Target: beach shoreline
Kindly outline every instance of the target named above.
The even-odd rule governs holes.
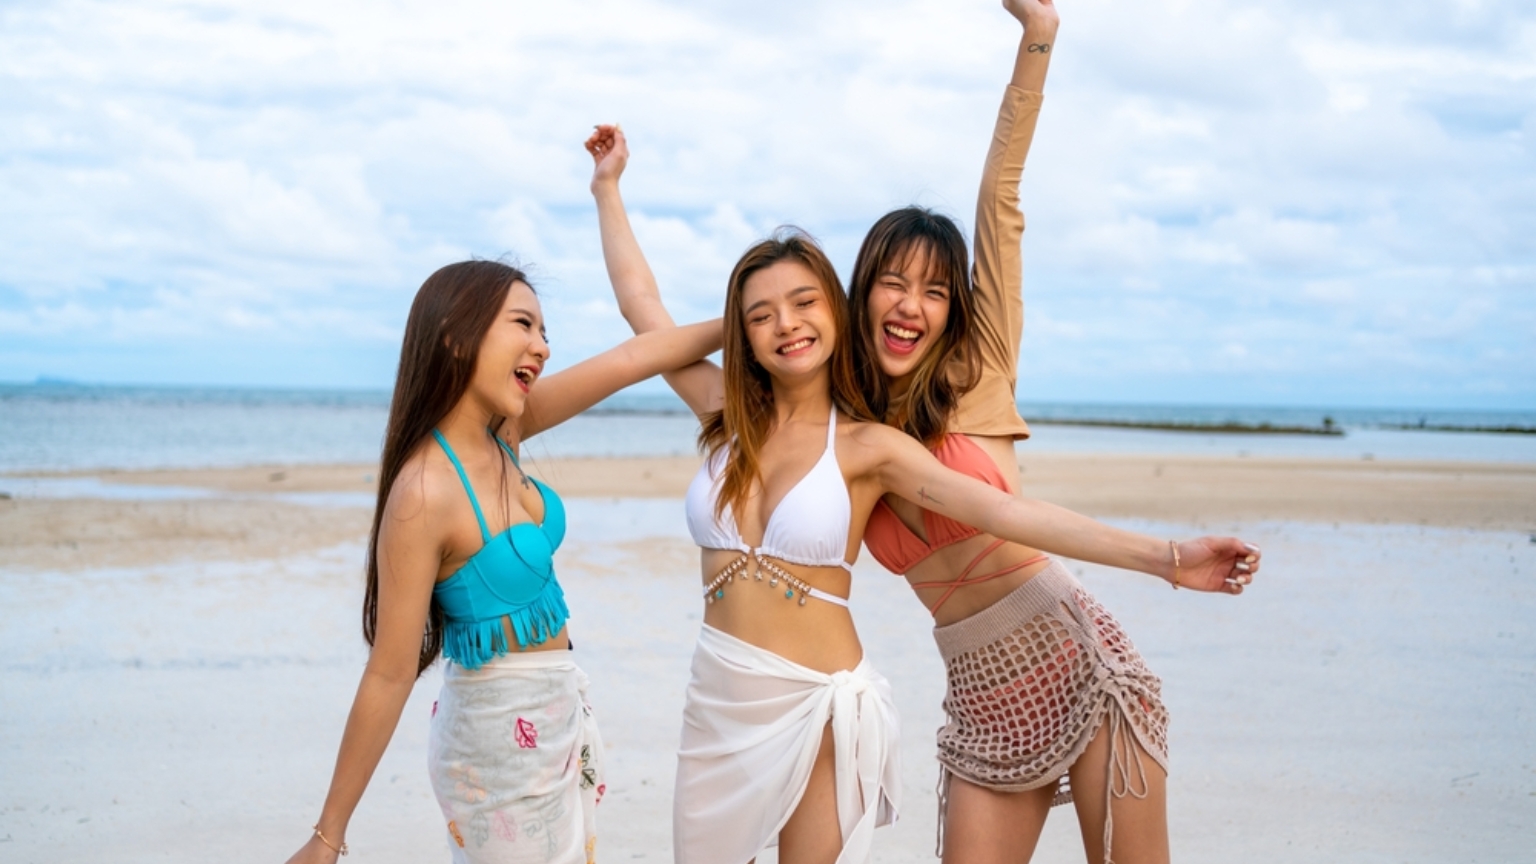
[[[299,554],[365,538],[377,493],[376,466],[363,464],[277,465],[232,468],[50,472],[0,475],[0,489],[12,496],[0,502],[0,547],[10,568],[55,570],[142,565],[161,560],[238,560]],[[1332,524],[1395,524],[1445,528],[1536,532],[1536,465],[1488,463],[1029,453],[1021,459],[1020,487],[1023,493],[1099,518],[1142,519],[1202,527],[1275,521]],[[569,498],[624,499],[681,499],[699,464],[697,457],[529,459],[531,471]]]

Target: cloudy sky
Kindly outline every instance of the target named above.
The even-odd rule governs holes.
[[[582,140],[594,122],[622,121],[635,151],[625,186],[638,231],[679,319],[718,315],[727,270],[747,244],[784,222],[819,236],[845,275],[866,226],[888,208],[914,202],[943,209],[970,226],[979,169],[1020,30],[994,0],[903,2],[312,2],[0,2],[0,382],[52,377],[104,382],[389,387],[409,298],[433,268],[460,258],[511,256],[533,266],[559,364],[585,357],[627,335],[603,276]],[[1240,0],[1061,0],[1063,25],[1025,184],[1026,324],[1019,395],[1027,400],[1536,408],[1536,11],[1527,0],[1353,0],[1304,6]]]

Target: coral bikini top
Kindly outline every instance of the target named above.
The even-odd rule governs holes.
[[[938,550],[981,534],[980,530],[928,510],[922,510],[924,534],[929,538],[926,542],[909,528],[883,500],[878,502],[867,522],[864,538],[865,546],[880,563],[893,573],[904,574],[921,561]],[[962,434],[947,434],[932,453],[945,466],[1011,494],[1013,489],[991,458],[970,438]]]
[[[563,593],[553,571],[553,554],[565,537],[566,515],[560,496],[534,478],[546,511],[542,523],[525,522],[514,524],[493,537],[462,464],[441,433],[434,429],[432,434],[457,471],[476,516],[484,545],[454,573],[434,586],[433,597],[445,614],[443,654],[466,669],[476,669],[493,657],[510,652],[502,619],[509,621],[519,649],[544,642],[558,634],[569,616]],[[517,457],[503,440],[496,440],[517,466]]]

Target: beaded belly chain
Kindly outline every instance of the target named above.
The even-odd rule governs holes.
[[[755,581],[764,581],[764,571],[768,573],[767,585],[776,589],[782,581],[787,586],[784,591],[785,599],[793,600],[799,594],[798,605],[805,606],[808,598],[812,597],[846,607],[847,600],[817,589],[765,557],[756,548],[747,551],[723,569],[705,586],[704,595],[709,605],[724,597],[726,585],[738,576],[741,581],[748,581],[747,565],[749,561],[756,561]]]

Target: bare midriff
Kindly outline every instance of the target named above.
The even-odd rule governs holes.
[[[793,597],[785,597],[789,586],[783,581],[770,587],[771,574],[764,572],[760,581],[756,562],[750,559],[742,571],[746,578],[737,577],[723,584],[721,594],[705,607],[704,623],[729,635],[823,674],[857,667],[864,655],[848,608],[810,596],[802,606],[798,590]],[[772,563],[820,591],[846,599],[851,589],[851,574],[842,568],[804,566],[769,558]],[[701,550],[702,588],[744,554],[736,550]]]
[[[965,619],[988,608],[1049,566],[1049,560],[1040,560],[999,577],[964,586],[954,591],[933,616],[935,625],[942,626]],[[951,582],[997,540],[989,535],[981,534],[939,550],[913,567],[905,576],[910,583]],[[1026,546],[1005,542],[983,557],[971,571],[971,580],[1013,567],[1041,556],[1041,552]],[[914,588],[920,601],[929,609],[947,592],[945,587]]]

